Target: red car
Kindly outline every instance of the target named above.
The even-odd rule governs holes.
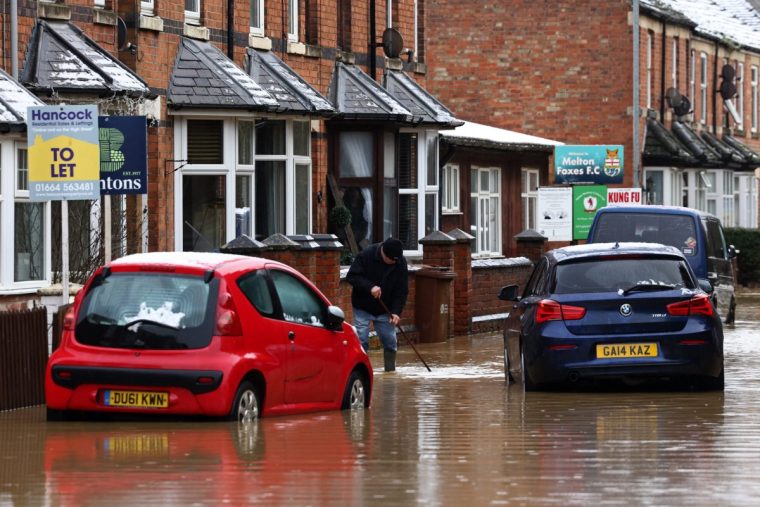
[[[126,256],[98,269],[79,293],[65,320],[61,343],[48,361],[45,385],[48,419],[58,419],[80,412],[200,415],[244,421],[264,416],[333,409],[359,409],[370,405],[373,376],[371,365],[352,326],[344,322],[344,315],[306,277],[287,265],[266,259],[217,253],[163,252]]]

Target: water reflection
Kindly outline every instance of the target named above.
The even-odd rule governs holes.
[[[0,413],[0,505],[201,505],[460,505],[754,505],[760,494],[760,396],[760,353],[760,297],[740,302],[735,326],[726,328],[726,393],[651,391],[528,393],[504,383],[500,336],[467,338],[418,347],[433,371],[429,373],[409,349],[400,350],[396,373],[377,371],[372,409],[356,413],[336,412],[266,419],[249,426],[215,422],[45,422],[43,407]],[[382,365],[382,352],[372,362]]]

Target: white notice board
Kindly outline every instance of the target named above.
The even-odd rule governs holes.
[[[537,229],[539,233],[548,238],[549,241],[572,241],[572,187],[539,187],[538,191],[537,222]]]

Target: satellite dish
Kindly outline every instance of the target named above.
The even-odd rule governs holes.
[[[725,64],[722,68],[721,72],[721,76],[724,80],[728,81],[732,81],[735,77],[735,71],[734,67],[728,64]]]
[[[119,51],[124,51],[130,48],[130,44],[127,40],[127,28],[126,24],[122,18],[118,16],[117,21],[117,45]]]
[[[399,58],[403,49],[403,39],[399,31],[390,27],[383,32],[382,39],[382,45],[385,55],[389,58]]]
[[[691,104],[688,98],[678,92],[676,88],[671,87],[667,89],[665,94],[667,102],[672,109],[675,115],[680,117],[690,113],[691,111]]]

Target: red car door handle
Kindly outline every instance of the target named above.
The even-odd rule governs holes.
[[[294,341],[295,337],[295,333],[294,331],[290,331],[288,334],[288,336],[289,340]]]

